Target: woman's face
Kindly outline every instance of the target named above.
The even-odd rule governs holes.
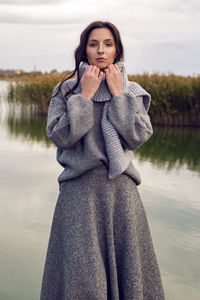
[[[114,37],[110,30],[106,28],[99,28],[92,30],[88,38],[88,41],[86,47],[86,53],[89,65],[95,65],[101,69],[105,69],[108,65],[113,64],[114,60],[116,56],[116,47]]]

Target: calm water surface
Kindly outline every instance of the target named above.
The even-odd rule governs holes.
[[[56,149],[45,136],[46,118],[32,117],[25,114],[21,116],[17,110],[9,111],[6,99],[6,92],[7,82],[0,81],[0,164],[1,168],[0,177],[0,282],[0,300],[39,300],[40,287],[51,223],[54,209],[58,194],[57,178],[62,169],[56,162]],[[160,268],[166,296],[166,300],[195,300],[200,299],[200,190],[200,133],[198,129],[175,129],[155,128],[153,137],[135,153],[135,164],[141,173],[142,184],[138,187],[145,207]]]

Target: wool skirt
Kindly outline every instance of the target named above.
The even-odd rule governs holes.
[[[55,207],[47,251],[42,283],[40,299],[45,300],[140,300],[164,300],[163,288],[158,264],[154,250],[150,231],[144,207],[138,192],[136,184],[128,175],[122,174],[111,181],[108,177],[108,169],[104,164],[89,171],[78,177],[68,181],[61,188]]]

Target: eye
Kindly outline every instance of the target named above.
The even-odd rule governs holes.
[[[91,47],[95,47],[96,45],[96,43],[90,43],[89,46]]]
[[[106,43],[106,46],[110,47],[111,45],[112,47],[112,43],[108,43],[110,42]]]

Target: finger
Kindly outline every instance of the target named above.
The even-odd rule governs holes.
[[[93,66],[94,65],[89,65],[88,69],[91,70],[92,70]]]
[[[95,64],[92,69],[93,74],[94,76],[97,75],[98,77],[99,73],[99,69],[100,70]]]
[[[109,71],[112,73],[116,72],[116,70],[113,64],[112,63],[109,67]]]
[[[99,76],[100,70],[96,65],[95,67],[97,68],[94,69],[95,75]]]
[[[90,71],[89,69],[90,74],[89,72],[90,76],[94,76],[95,74],[95,66],[94,65],[90,65]]]
[[[109,71],[113,71],[114,67],[113,64],[109,64],[111,65],[108,65],[108,69]]]
[[[110,72],[108,68],[106,68],[105,70],[104,68],[105,75],[108,76]]]
[[[90,65],[89,65],[85,71],[88,75],[92,70],[92,67],[94,66]]]
[[[114,68],[118,71],[120,71],[120,69],[118,65],[116,64],[114,64]]]
[[[103,78],[104,73],[101,71],[100,70],[99,77],[99,81],[101,82]]]

